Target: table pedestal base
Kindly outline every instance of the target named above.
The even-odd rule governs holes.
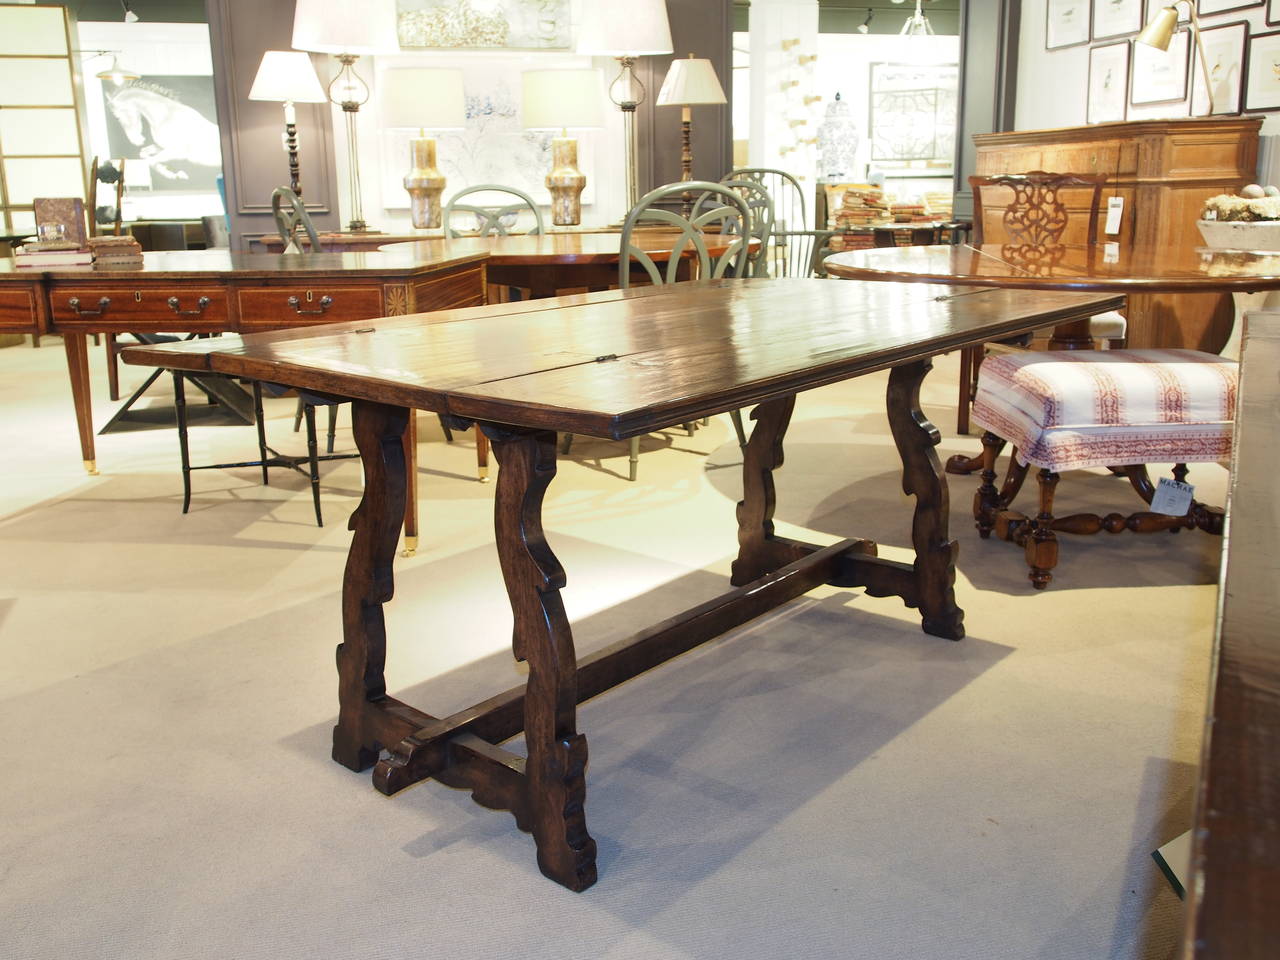
[[[373,766],[373,785],[387,795],[428,777],[469,791],[480,805],[513,813],[518,827],[534,835],[541,872],[573,891],[584,890],[596,881],[595,846],[585,824],[587,741],[576,729],[576,705],[823,584],[863,588],[873,596],[898,596],[921,612],[925,632],[957,640],[963,636],[963,614],[953,599],[955,543],[947,538],[948,500],[943,473],[933,449],[940,437],[919,408],[919,386],[932,364],[922,359],[891,372],[887,401],[891,428],[904,465],[904,490],[917,498],[911,535],[917,558],[910,564],[879,559],[874,542],[853,538],[823,548],[773,535],[774,472],[782,463],[782,442],[795,400],[790,396],[763,402],[751,414],[756,423],[744,457],[744,498],[737,508],[740,550],[731,575],[736,589],[578,660],[560,594],[567,577],[543,535],[541,515],[544,495],[555,474],[556,433],[481,424],[499,460],[495,520],[498,555],[514,617],[513,654],[529,666],[528,682],[441,719],[387,696],[383,674],[386,644],[382,607],[393,596],[392,565],[405,492],[402,440],[408,414],[402,409],[356,400],[352,422],[365,467],[366,492],[350,523],[354,533],[344,584],[344,641],[338,648],[340,719],[334,730],[333,759],[358,772]],[[527,759],[496,745],[524,731]]]

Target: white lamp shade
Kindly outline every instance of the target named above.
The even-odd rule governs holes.
[[[395,0],[296,0],[292,45],[297,50],[361,55],[396,52],[399,48],[396,30]]]
[[[522,118],[524,127],[530,129],[592,128],[602,126],[602,79],[600,71],[591,69],[527,71],[523,73],[523,97]]]
[[[326,94],[320,83],[309,55],[300,51],[265,51],[248,97],[253,100],[306,103],[318,103],[327,101]]]
[[[656,100],[656,105],[692,105],[725,104],[727,100],[710,60],[691,58],[673,60]]]
[[[384,126],[392,128],[461,129],[465,127],[466,111],[462,71],[455,69],[402,68],[385,71],[379,80],[378,103]]]
[[[581,54],[620,57],[665,54],[673,51],[665,0],[588,0],[582,6],[582,18],[578,30],[577,52]]]

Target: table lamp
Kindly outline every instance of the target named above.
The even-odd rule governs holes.
[[[1194,31],[1198,59],[1204,76],[1208,103],[1208,115],[1212,117],[1214,110],[1212,83],[1202,39],[1202,32],[1196,9],[1196,4],[1190,0],[1176,0],[1173,4],[1163,7],[1146,27],[1136,37],[1136,41],[1162,51],[1167,51],[1176,30],[1178,20],[1177,3],[1187,2],[1191,24]]]
[[[370,96],[369,87],[355,71],[353,65],[360,55],[395,52],[399,50],[396,33],[395,0],[364,0],[358,4],[343,0],[296,0],[292,45],[295,50],[335,54],[343,66],[327,87],[328,100],[342,107],[346,120],[349,188],[352,217],[348,227],[351,232],[367,232],[368,227],[363,218],[357,140],[357,113]]]
[[[320,83],[309,55],[300,51],[265,51],[248,96],[249,100],[282,102],[284,107],[285,143],[289,158],[290,186],[296,195],[301,196],[295,102],[322,103],[328,99]]]
[[[559,130],[561,135],[552,139],[552,168],[545,181],[552,198],[552,222],[559,227],[581,223],[581,196],[587,180],[578,168],[577,140],[568,136],[568,129],[587,129],[601,126],[600,94],[602,78],[600,71],[589,69],[527,71],[523,73],[523,126],[528,129]]]
[[[691,139],[692,117],[691,106],[696,105],[724,105],[727,101],[710,60],[694,58],[691,53],[689,58],[673,60],[656,100],[657,106],[673,106],[678,105],[682,107],[682,181],[693,180]],[[692,196],[686,192],[684,196],[684,215],[688,216]]]
[[[609,88],[610,98],[623,112],[626,164],[626,185],[628,209],[634,207],[639,199],[635,131],[635,110],[645,99],[646,90],[634,74],[635,59],[640,56],[666,54],[673,51],[665,0],[593,0],[583,6],[577,48],[578,54],[616,57],[621,65],[621,71]]]
[[[411,168],[402,181],[409,195],[412,226],[419,229],[441,227],[442,195],[447,180],[437,167],[437,144],[435,138],[426,136],[426,130],[459,130],[465,128],[466,112],[462,70],[453,69],[406,68],[390,70],[382,75],[380,109],[384,125],[390,128],[417,128],[420,134],[409,141]]]

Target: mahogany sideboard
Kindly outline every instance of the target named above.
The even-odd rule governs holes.
[[[976,174],[987,175],[1044,170],[1063,173],[1105,174],[1104,202],[1113,195],[1125,199],[1120,236],[1103,238],[1157,249],[1194,247],[1201,242],[1195,223],[1208,196],[1234,192],[1255,179],[1261,117],[1221,117],[1107,123],[1076,127],[973,135],[977,149]],[[1129,347],[1184,347],[1217,352],[1228,338],[1234,314],[1230,297],[1222,293],[1198,294],[1158,293],[1129,295],[1127,310]]]
[[[135,269],[101,269],[89,265],[45,270],[18,268],[9,260],[0,260],[0,331],[63,336],[83,458],[90,473],[97,473],[86,342],[87,334],[175,332],[204,333],[269,331],[483,304],[486,254],[482,249],[455,249],[432,258],[408,251],[292,255],[287,257],[213,250],[145,253],[142,267]]]

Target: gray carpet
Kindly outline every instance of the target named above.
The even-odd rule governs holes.
[[[529,838],[461,793],[428,781],[390,799],[328,759],[345,524],[361,488],[358,463],[330,465],[323,480],[326,527],[314,527],[306,481],[278,473],[265,489],[250,470],[198,474],[192,514],[181,516],[175,436],[160,430],[99,437],[100,478],[81,473],[61,350],[55,338],[45,348],[0,350],[0,447],[6,451],[0,524],[0,759],[0,955],[25,958],[904,958],[1173,958],[1183,912],[1148,853],[1189,826],[1208,668],[1219,541],[1202,534],[1070,538],[1051,590],[1033,594],[1018,549],[976,539],[966,515],[975,480],[953,481],[953,533],[962,544],[958,592],[970,636],[958,644],[926,636],[901,603],[828,587],[582,707],[579,722],[591,745],[586,818],[599,847],[600,883],[577,896],[540,877]],[[726,417],[688,438],[680,430],[646,439],[639,484],[625,483],[626,446],[579,439],[548,497],[548,534],[570,577],[566,596],[581,653],[721,591],[733,553],[738,458]],[[468,704],[519,679],[508,649],[510,622],[492,550],[491,487],[474,483],[471,444],[445,445],[432,418],[422,417],[423,551],[397,566],[397,597],[389,606],[389,688],[435,714]],[[881,415],[883,376],[802,396],[780,477],[779,530],[827,541],[852,533],[880,540],[885,554],[901,557],[910,519]],[[1128,485],[1105,476],[1067,476],[1059,488],[1063,505],[1131,509]],[[193,459],[249,455],[251,429],[207,426],[193,432]],[[928,410],[949,437],[954,420],[955,359],[944,357],[924,393]],[[1192,470],[1207,500],[1221,502],[1226,472],[1213,465]],[[269,433],[287,446],[291,402],[274,402]],[[975,447],[964,437],[944,441],[943,455]],[[99,423],[110,409],[97,377]]]

